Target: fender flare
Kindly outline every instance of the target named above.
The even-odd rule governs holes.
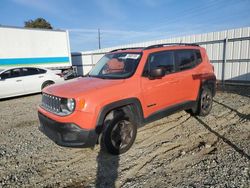
[[[200,90],[201,92],[202,87],[205,86],[209,86],[210,90],[211,89],[213,97],[215,96],[216,92],[216,77],[214,76],[212,76],[206,79],[201,80]]]
[[[110,111],[127,106],[130,106],[130,108],[132,112],[136,117],[135,119],[138,126],[140,126],[143,122],[143,117],[144,119],[143,112],[140,100],[137,98],[126,98],[128,99],[123,99],[106,105],[100,110],[96,123],[96,132],[100,134],[103,128],[103,124],[106,116]]]

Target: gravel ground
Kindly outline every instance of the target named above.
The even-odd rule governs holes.
[[[192,117],[183,111],[140,128],[134,145],[128,152],[120,156],[114,156],[101,152],[99,146],[92,149],[72,149],[59,147],[38,131],[38,121],[36,109],[41,99],[41,94],[6,100],[0,102],[0,187],[121,187],[126,188],[143,187],[242,187],[246,188],[250,187],[250,88],[242,88],[230,89],[230,92],[217,92],[211,114],[206,117]]]

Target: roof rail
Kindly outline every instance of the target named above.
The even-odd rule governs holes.
[[[123,50],[136,49],[144,49],[144,47],[127,47],[129,48],[124,48],[116,49],[109,52],[113,52]]]
[[[145,50],[155,48],[167,46],[171,46],[176,45],[176,46],[180,45],[189,46],[199,46],[199,44],[193,43],[162,43],[164,44],[159,44],[151,45],[147,47],[132,47],[124,48],[116,49],[109,52],[113,52],[123,50],[136,49],[140,49]]]
[[[151,45],[143,49],[145,50],[155,48],[167,46],[176,45],[192,46],[200,46],[198,44],[192,43],[167,43],[163,44],[159,44]]]

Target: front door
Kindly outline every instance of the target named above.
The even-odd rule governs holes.
[[[7,97],[9,97],[23,94],[26,91],[24,91],[22,75],[21,74],[21,69],[19,68],[15,68],[17,69],[11,69],[4,72],[0,75],[1,76],[0,83],[0,98]]]
[[[145,67],[141,83],[141,86],[144,99],[143,106],[145,118],[152,114],[159,111],[172,106],[180,102],[182,98],[182,90],[179,78],[175,74],[175,69],[176,71],[174,60],[174,51],[164,51],[150,54]],[[162,66],[165,70],[165,74],[162,78],[156,79],[150,79],[148,76],[149,71]]]

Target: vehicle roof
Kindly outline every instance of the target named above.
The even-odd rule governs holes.
[[[50,70],[45,68],[40,67],[28,66],[11,66],[9,67],[1,68],[0,71],[0,73],[11,69],[22,68],[37,68],[46,70]]]

